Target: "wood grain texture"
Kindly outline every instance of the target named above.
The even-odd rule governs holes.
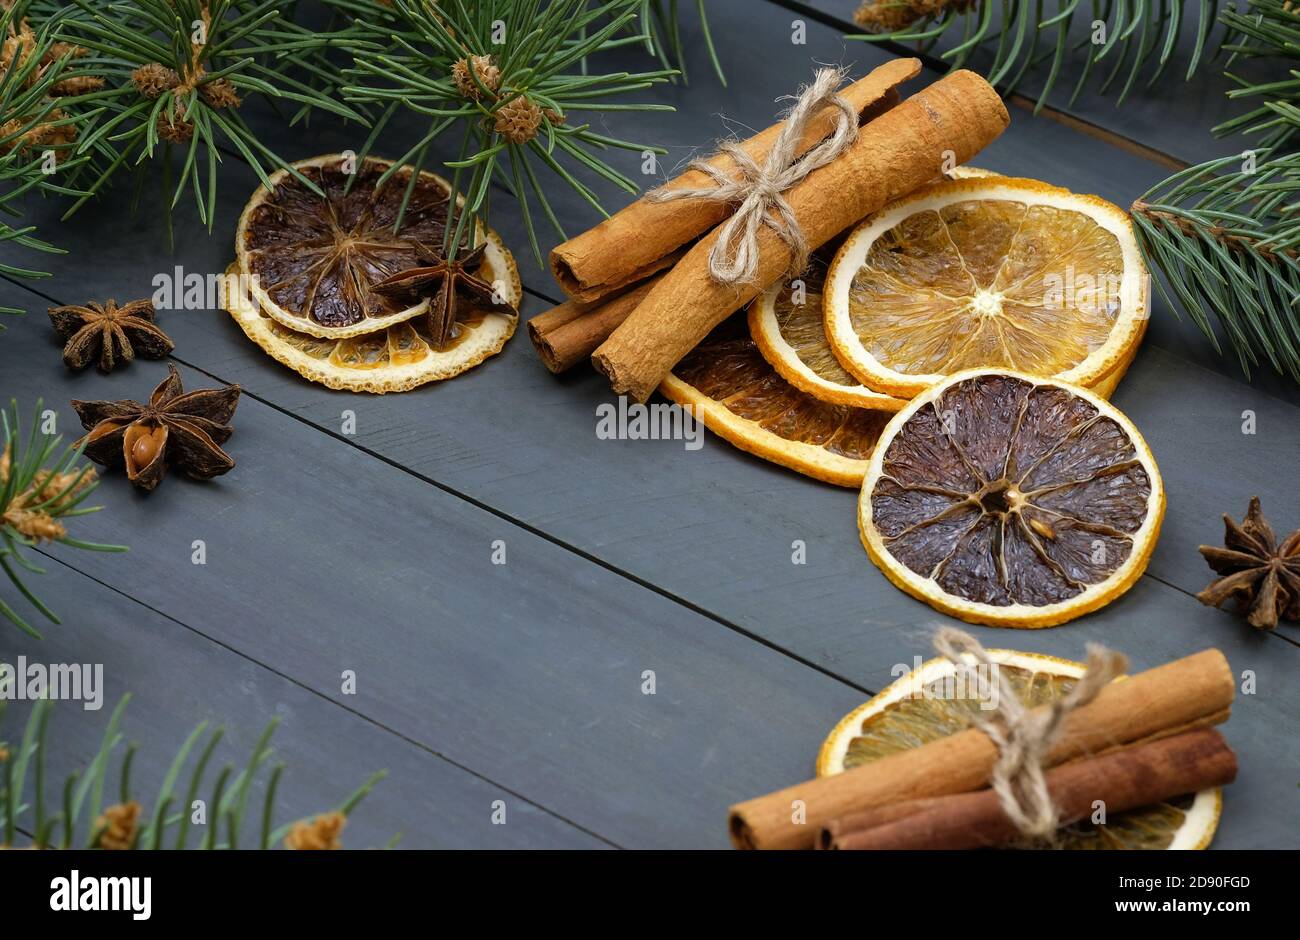
[[[78,521],[77,533],[88,540],[122,540],[133,546],[129,556],[92,555],[54,548],[59,557],[211,639],[489,778],[622,846],[723,846],[725,809],[738,793],[767,788],[806,771],[825,724],[863,694],[775,652],[245,395],[234,418],[235,433],[227,447],[238,463],[231,474],[205,484],[170,477],[150,496],[139,495],[117,474],[108,474],[97,496],[107,509]],[[66,376],[46,329],[28,317],[5,335],[5,353],[14,360],[0,384],[0,397],[41,388],[65,431],[77,427],[63,396],[122,396],[153,387],[163,366],[139,362],[115,376]],[[345,668],[357,672],[358,695],[341,698],[338,679]],[[203,539],[208,563],[196,567],[190,557],[194,540]],[[359,428],[371,421],[357,399],[339,400],[340,407],[358,408]],[[655,672],[656,695],[642,694],[647,669]],[[505,549],[506,565],[491,562],[497,539]],[[208,380],[184,369],[187,386]]]
[[[110,714],[124,693],[132,693],[121,727],[125,739],[109,769],[107,793],[115,793],[119,763],[127,742],[140,744],[132,765],[133,790],[148,809],[175,752],[198,723],[224,727],[227,733],[209,767],[208,788],[227,761],[242,769],[258,736],[273,716],[281,722],[272,740],[274,760],[287,766],[277,791],[276,825],[334,808],[375,771],[389,771],[350,819],[342,839],[348,848],[382,848],[396,835],[409,847],[606,848],[608,844],[501,787],[479,777],[345,707],[51,559],[43,559],[48,573],[39,579],[41,593],[64,616],[62,626],[48,625],[43,642],[33,640],[4,625],[0,638],[0,662],[12,664],[22,655],[31,663],[86,663],[103,665],[103,708],[83,714],[81,702],[57,702],[48,729],[47,774],[56,803],[63,778],[95,755]],[[28,707],[11,703],[0,737],[19,738]],[[264,790],[260,786],[249,799],[257,811],[246,820],[244,839],[256,838]],[[506,825],[492,824],[493,801],[506,803]],[[195,827],[189,841],[192,846],[203,831]]]
[[[824,733],[898,664],[929,655],[927,635],[943,618],[892,588],[865,558],[854,530],[854,494],[800,478],[710,439],[696,452],[675,441],[598,441],[595,408],[610,397],[602,379],[583,370],[556,380],[519,337],[496,359],[453,382],[385,398],[332,392],[306,383],[258,352],[221,312],[165,310],[160,321],[177,342],[177,360],[247,388],[230,447],[240,466],[211,485],[170,479],[147,500],[110,478],[100,493],[111,509],[84,521],[86,537],[131,543],[129,557],[58,551],[66,562],[201,634],[325,697],[335,691],[341,662],[367,676],[353,707],[368,718],[619,846],[724,845],[723,812],[728,804],[803,778]],[[1257,492],[1282,526],[1295,509],[1285,468],[1300,454],[1295,388],[1237,381],[1194,330],[1158,307],[1143,351],[1115,399],[1151,442],[1170,489],[1170,515],[1149,575],[1119,603],[1065,628],[1033,633],[978,630],[982,642],[1081,658],[1088,639],[1128,651],[1138,669],[1217,644],[1235,668],[1256,673],[1260,694],[1241,697],[1225,733],[1242,758],[1242,776],[1230,790],[1219,846],[1293,846],[1300,838],[1294,798],[1300,760],[1292,743],[1300,707],[1296,647],[1282,638],[1255,635],[1229,614],[1206,609],[1189,596],[1209,579],[1194,545],[1220,537],[1219,512],[1239,513]],[[601,132],[651,139],[670,148],[665,168],[704,150],[720,129],[719,112],[752,127],[770,122],[775,99],[809,78],[814,60],[873,64],[886,56],[810,21],[807,47],[789,46],[789,11],[764,3],[710,4],[724,47],[733,88],[721,90],[694,46],[692,87],[664,85],[645,97],[677,104],[677,115],[596,115]],[[34,206],[33,218],[72,253],[40,259],[56,277],[31,285],[60,302],[147,296],[158,272],[219,273],[231,258],[234,224],[256,177],[227,159],[211,237],[180,209],[172,252],[149,204],[132,219],[125,185],[59,226],[57,203]],[[993,170],[1037,176],[1124,203],[1164,175],[1163,169],[1068,128],[1015,113],[1011,130],[979,161]],[[66,374],[35,294],[0,281],[0,304],[20,297],[31,312],[0,339],[0,399],[146,395],[162,366],[143,362],[110,377]],[[498,196],[492,219],[516,253],[528,289],[525,317],[559,294],[531,259],[518,214]],[[308,133],[275,129],[248,109],[275,147],[294,158],[359,145],[358,132],[319,122]],[[571,233],[594,221],[591,210],[557,185],[548,187]],[[209,542],[208,568],[188,564],[193,538]],[[488,564],[493,538],[507,541],[507,571]],[[659,695],[640,695],[642,670],[656,670]],[[1255,411],[1258,434],[1241,434],[1242,411]],[[791,564],[793,541],[806,543],[808,564]],[[356,434],[340,434],[345,410],[356,413]],[[638,155],[611,156],[634,173]],[[184,691],[166,685],[157,702]]]

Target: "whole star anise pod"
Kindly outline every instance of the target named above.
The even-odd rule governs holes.
[[[56,331],[65,344],[63,359],[68,368],[80,370],[98,356],[98,368],[106,373],[113,369],[118,358],[129,363],[138,354],[146,358],[161,359],[174,349],[173,341],[155,324],[155,311],[151,300],[138,300],[119,307],[114,299],[110,299],[105,304],[93,303],[49,308],[49,316]]]
[[[374,285],[372,290],[385,294],[407,294],[429,297],[427,320],[428,332],[436,348],[443,349],[450,342],[461,301],[478,310],[518,315],[518,311],[512,304],[499,299],[495,288],[476,274],[482,262],[486,248],[486,242],[452,260],[445,259],[441,253],[417,241],[415,246],[418,266],[387,277]]]
[[[1203,603],[1217,607],[1235,596],[1239,608],[1247,613],[1247,622],[1256,628],[1273,630],[1281,619],[1300,620],[1300,529],[1293,531],[1279,546],[1273,530],[1262,515],[1259,497],[1252,497],[1246,516],[1240,525],[1225,513],[1225,548],[1203,545],[1198,548],[1209,565],[1221,576],[1196,596]]]
[[[151,492],[161,481],[169,465],[194,478],[205,479],[224,474],[235,466],[235,461],[220,448],[234,431],[229,425],[241,392],[239,385],[184,392],[179,372],[169,363],[169,376],[153,390],[147,405],[132,401],[71,401],[87,433],[83,439],[86,457],[106,467],[125,467],[128,480],[139,489]]]

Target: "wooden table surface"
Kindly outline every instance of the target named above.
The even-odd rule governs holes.
[[[541,367],[521,328],[502,355],[457,380],[385,397],[333,392],[308,383],[262,354],[222,311],[163,313],[187,387],[237,381],[244,389],[229,449],[239,466],[206,484],[173,477],[147,497],[110,472],[96,494],[105,511],[76,521],[79,538],[130,544],[128,555],[48,549],[48,573],[32,583],[65,620],[36,642],[0,623],[0,660],[104,663],[108,702],[132,691],[125,731],[142,745],[134,770],[146,794],[192,725],[205,719],[227,725],[232,759],[241,759],[268,718],[281,716],[276,755],[289,766],[280,788],[280,816],[288,818],[330,807],[376,768],[390,771],[347,827],[349,847],[382,845],[399,832],[405,847],[724,847],[727,805],[808,777],[821,739],[842,715],[890,680],[892,666],[929,654],[929,635],[945,618],[893,588],[868,560],[856,536],[856,493],[804,479],[710,438],[695,452],[676,441],[599,441],[595,407],[611,398],[606,382],[585,368],[558,380]],[[1226,734],[1240,756],[1240,779],[1227,789],[1217,848],[1300,846],[1300,650],[1294,625],[1266,635],[1194,600],[1210,575],[1195,546],[1222,538],[1221,512],[1240,517],[1254,494],[1278,527],[1299,525],[1300,389],[1269,373],[1247,380],[1159,301],[1143,349],[1113,400],[1142,429],[1162,468],[1170,503],[1162,537],[1146,576],[1116,604],[1060,628],[1030,632],[974,628],[982,643],[1081,658],[1091,640],[1127,651],[1137,670],[1216,645],[1256,691],[1239,695]],[[63,224],[58,203],[32,205],[31,220],[68,254],[36,258],[53,279],[0,283],[0,303],[27,308],[0,339],[0,399],[56,408],[64,434],[79,433],[69,399],[145,397],[167,366],[144,360],[110,375],[66,372],[43,309],[49,304],[148,296],[158,272],[220,273],[231,258],[234,224],[257,179],[238,159],[226,158],[212,235],[183,200],[169,251],[154,193],[133,217],[126,182]],[[596,116],[610,133],[666,146],[661,175],[707,147],[725,128],[762,127],[819,62],[848,62],[858,76],[892,52],[842,38],[853,0],[789,3],[719,0],[708,5],[730,88],[713,78],[693,14],[684,14],[692,85],[662,85],[642,97],[676,106],[676,114]],[[1112,99],[1086,94],[1071,110],[1033,115],[1013,101],[1011,129],[974,162],[1001,173],[1030,176],[1128,204],[1178,163],[1232,151],[1238,144],[1212,141],[1207,129],[1232,111],[1213,68],[1183,92],[1175,79],[1116,110]],[[361,146],[361,131],[317,119],[308,130],[284,128],[252,105],[244,109],[277,151],[292,159]],[[533,260],[514,203],[497,192],[490,217],[521,263],[527,318],[558,301],[557,287]],[[50,773],[65,773],[91,757],[108,714],[57,706],[51,736]],[[570,235],[597,220],[577,197],[555,182],[547,187]],[[410,123],[387,136],[380,151],[397,156],[418,129]],[[622,68],[646,68],[641,51],[624,50]],[[791,45],[793,20],[806,21],[806,45]],[[614,163],[636,174],[639,155],[613,154]],[[806,543],[807,564],[791,564],[793,541]],[[341,692],[344,670],[357,674],[355,695]],[[191,563],[194,541],[206,544],[206,565]],[[657,694],[642,694],[644,671],[654,670]],[[494,802],[505,801],[506,824],[493,824]],[[506,565],[491,563],[497,541],[505,545]],[[602,189],[612,209],[630,197]],[[1249,410],[1258,433],[1241,432]]]

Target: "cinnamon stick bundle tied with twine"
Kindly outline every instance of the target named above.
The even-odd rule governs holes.
[[[812,849],[820,830],[847,816],[907,802],[983,790],[999,775],[1006,781],[1008,797],[994,791],[1001,817],[1007,819],[1006,800],[1011,799],[1030,827],[1057,816],[1048,792],[1047,810],[1041,816],[1035,793],[1024,794],[1034,783],[1034,775],[1021,779],[1014,770],[1032,756],[1043,770],[1086,756],[1095,757],[1221,723],[1229,717],[1235,686],[1231,670],[1221,651],[1210,649],[1132,676],[1120,682],[1080,683],[1086,689],[1056,716],[1046,707],[1029,711],[1021,720],[1020,744],[1001,750],[987,731],[973,727],[910,750],[899,752],[838,774],[819,778],[732,806],[727,826],[736,848],[765,849]],[[1044,730],[1051,730],[1051,738],[1029,737]],[[1000,736],[1011,739],[1004,726]]]
[[[784,193],[813,172],[837,159],[858,137],[857,115],[849,102],[836,93],[846,76],[842,70],[827,68],[818,71],[812,83],[800,93],[785,120],[781,130],[762,164],[750,157],[744,148],[733,142],[723,142],[718,151],[731,157],[739,173],[731,176],[706,160],[696,161],[690,167],[708,176],[713,185],[695,189],[676,187],[656,189],[647,196],[651,202],[664,203],[683,199],[704,200],[737,207],[720,229],[709,255],[709,273],[716,282],[728,284],[750,284],[756,280],[758,261],[757,229],[768,225],[790,249],[789,273],[799,274],[806,265],[810,249]],[[835,109],[833,133],[815,147],[800,156],[798,150],[810,120],[825,108]]]
[[[550,266],[558,283],[570,299],[582,303],[597,301],[674,265],[682,248],[729,217],[736,204],[722,200],[666,199],[661,194],[699,190],[722,177],[733,181],[740,171],[736,160],[763,165],[788,125],[784,119],[745,141],[728,146],[704,161],[695,161],[688,170],[659,189],[657,198],[643,197],[586,232],[557,246],[550,255]],[[856,123],[865,123],[896,105],[900,99],[896,86],[918,75],[921,63],[916,59],[897,59],[883,65],[837,93],[843,105],[829,102],[812,113],[793,142],[793,160],[816,148],[833,132],[845,105],[852,111]]]
[[[1091,817],[1101,805],[1108,820],[1115,815],[1234,781],[1237,771],[1236,756],[1216,729],[1200,729],[1093,758],[1078,760],[1052,769],[1045,774],[1046,788],[1062,827]],[[987,790],[899,802],[834,820],[819,832],[816,848],[837,850],[966,849],[1025,843],[1025,834],[1003,810],[997,793]]]
[[[749,182],[764,211],[747,215],[738,244],[735,227],[719,227],[697,242],[592,356],[595,366],[609,377],[614,391],[644,402],[674,365],[719,323],[771,285],[808,251],[815,250],[852,224],[941,175],[944,166],[967,162],[1009,125],[1009,116],[999,96],[985,80],[970,71],[956,71],[863,125],[837,157],[793,181],[789,188],[774,194],[775,187],[790,180],[783,173],[765,173]],[[735,250],[733,265],[715,264],[715,248],[725,237]],[[817,95],[816,86],[804,94]]]

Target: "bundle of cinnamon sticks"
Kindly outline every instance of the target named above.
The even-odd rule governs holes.
[[[819,778],[732,806],[728,827],[734,846],[746,849],[948,849],[990,846],[1017,840],[1018,833],[988,785],[998,752],[985,732],[972,728],[835,775]],[[1223,654],[1213,648],[1109,684],[1093,700],[1069,713],[1047,756],[1047,784],[1063,825],[1090,817],[1099,804],[1110,815],[1231,782],[1236,776],[1236,758],[1220,734],[1209,728],[1228,719],[1234,692],[1233,675]]]
[[[531,320],[529,333],[547,367],[559,373],[590,357],[597,368],[609,377],[614,390],[644,401],[679,360],[715,326],[778,280],[790,265],[793,250],[771,227],[759,229],[757,279],[740,285],[718,283],[709,274],[709,255],[734,205],[697,198],[661,201],[642,198],[587,232],[558,246],[551,254],[551,270],[570,301]],[[859,116],[858,138],[836,160],[812,172],[783,194],[810,249],[815,250],[864,217],[940,176],[944,168],[969,160],[1004,130],[1010,119],[1000,97],[980,76],[968,71],[955,71],[904,101],[897,88],[920,73],[919,59],[896,59],[840,90],[840,96]],[[840,111],[828,105],[810,119],[795,149],[796,155],[806,154],[830,134]],[[784,124],[778,123],[740,144],[745,153],[761,164],[777,141]],[[707,174],[692,168],[665,185],[666,190],[699,189],[710,184]],[[720,152],[707,162],[728,175],[736,169],[731,156]]]

